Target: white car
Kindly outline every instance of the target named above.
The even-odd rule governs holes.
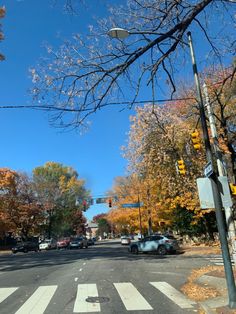
[[[132,242],[131,241],[130,237],[126,236],[122,236],[121,239],[121,244],[124,245],[128,245]]]
[[[45,239],[44,241],[39,244],[39,250],[43,250],[56,249],[57,247],[57,242],[53,239]]]

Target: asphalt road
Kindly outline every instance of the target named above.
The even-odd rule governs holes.
[[[172,314],[196,313],[198,305],[185,297],[179,290],[185,282],[192,269],[209,264],[206,258],[180,255],[168,255],[163,257],[155,254],[145,254],[133,255],[127,252],[127,246],[121,246],[119,242],[108,241],[91,246],[87,249],[35,252],[0,255],[0,314],[7,314],[15,313],[20,314],[37,314],[44,313],[48,314],[71,313],[90,313],[119,314],[131,312],[135,314],[141,313]]]

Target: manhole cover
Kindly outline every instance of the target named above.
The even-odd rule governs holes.
[[[110,299],[107,297],[88,297],[86,300],[86,302],[93,303],[102,303],[109,302]]]

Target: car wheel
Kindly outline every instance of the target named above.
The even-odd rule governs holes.
[[[138,254],[138,250],[137,246],[133,246],[132,248],[131,246],[131,252],[134,254]]]
[[[85,247],[87,250],[88,246],[88,245],[86,245]]]
[[[28,251],[26,248],[22,251],[25,253],[29,252]]]
[[[157,250],[157,253],[160,255],[166,255],[167,251],[164,245],[160,245]]]

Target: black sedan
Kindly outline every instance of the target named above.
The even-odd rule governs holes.
[[[17,245],[11,249],[14,254],[18,252],[22,252],[27,253],[29,251],[33,251],[37,252],[39,249],[39,244],[37,242],[25,241],[27,242],[23,242],[17,243]]]

